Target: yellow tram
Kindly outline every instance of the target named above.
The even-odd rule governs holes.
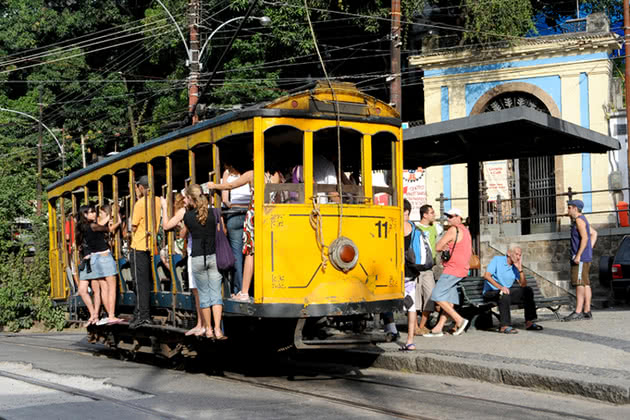
[[[226,323],[231,315],[240,317],[297,319],[298,329],[309,319],[356,317],[399,309],[403,298],[402,171],[402,131],[398,113],[388,105],[359,91],[350,83],[320,84],[268,103],[222,115],[128,149],[66,176],[48,187],[51,298],[68,304],[73,318],[80,316],[81,301],[76,292],[70,267],[78,258],[66,238],[68,211],[74,216],[81,204],[93,201],[101,205],[111,202],[115,215],[127,216],[135,201],[133,184],[142,175],[149,177],[149,203],[155,203],[154,196],[167,198],[169,214],[173,211],[173,193],[182,189],[189,183],[219,182],[223,165],[230,157],[249,158],[254,172],[255,247],[253,301],[248,303],[224,298]],[[160,325],[174,329],[183,328],[195,311],[185,280],[184,259],[173,253],[174,235],[170,231],[164,236],[149,222],[153,272],[152,314]],[[133,281],[125,255],[124,234],[115,233],[113,254],[119,265],[118,312],[127,313],[134,305]],[[287,173],[297,166],[303,168],[303,177],[283,184],[265,184],[265,170],[272,160]],[[324,158],[341,170],[340,184],[320,179],[318,161]],[[168,265],[160,261],[160,239],[168,250]],[[150,209],[148,220],[158,221],[160,209]],[[220,206],[221,195],[213,194],[214,206]],[[286,198],[282,200],[270,200],[275,194]]]

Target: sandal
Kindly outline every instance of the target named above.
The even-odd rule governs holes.
[[[507,334],[517,334],[518,332],[519,331],[510,326],[508,326],[503,330],[499,330],[500,333]]]
[[[533,323],[528,327],[526,327],[526,330],[535,331],[539,331],[543,330],[543,327],[535,323]]]
[[[227,336],[224,335],[220,329],[215,329],[215,332],[214,336],[216,340],[220,341],[227,340]]]
[[[250,301],[250,297],[248,294],[240,292],[239,292],[231,299],[241,302],[248,302]]]
[[[185,336],[196,335],[196,333],[202,328],[200,327],[195,327],[189,330],[185,333]]]
[[[214,339],[216,338],[214,334],[213,334],[211,329],[207,329],[205,334],[204,334],[207,339],[215,340]]]
[[[415,351],[416,349],[416,345],[413,343],[409,343],[411,344],[407,344],[399,349],[401,350],[399,351]]]
[[[193,335],[198,337],[201,336],[205,335],[206,331],[206,329],[202,327],[203,328],[199,328]]]

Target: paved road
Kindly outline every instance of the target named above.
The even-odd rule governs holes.
[[[60,333],[62,334],[20,335],[0,334],[0,418],[13,419],[64,418],[122,419],[191,418],[340,418],[506,419],[563,419],[570,418],[593,419],[630,419],[630,407],[548,393],[537,393],[525,389],[484,383],[471,380],[394,372],[377,369],[354,369],[337,366],[306,365],[302,362],[296,367],[267,368],[256,372],[225,372],[223,377],[164,368],[151,364],[121,360],[100,346],[87,344],[83,333]],[[204,363],[197,363],[196,368],[203,368]]]

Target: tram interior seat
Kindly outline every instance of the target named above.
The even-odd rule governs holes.
[[[121,267],[120,271],[122,275],[123,280],[125,283],[128,290],[132,291],[134,290],[132,273],[131,272],[131,267],[129,262],[125,260],[125,262]]]
[[[171,291],[172,287],[171,274],[169,269],[161,262],[157,265],[157,273],[159,281],[160,289],[162,292]]]

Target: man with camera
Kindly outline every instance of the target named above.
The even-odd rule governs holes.
[[[443,309],[438,322],[429,333],[422,335],[426,337],[440,337],[444,335],[442,331],[448,317],[454,320],[456,328],[452,335],[457,336],[463,333],[468,324],[468,320],[464,318],[455,311],[454,305],[459,304],[459,295],[457,291],[457,285],[461,279],[468,275],[469,263],[472,252],[472,238],[470,232],[463,224],[463,214],[458,208],[452,208],[446,213],[450,227],[436,245],[436,250],[441,251],[444,269],[433,290],[431,300]]]
[[[484,277],[486,281],[483,290],[484,300],[498,302],[500,315],[500,333],[513,334],[519,332],[511,326],[511,318],[510,305],[522,303],[525,311],[526,329],[540,331],[543,327],[532,322],[537,318],[533,289],[527,286],[527,281],[523,272],[522,259],[522,248],[517,244],[509,244],[506,256],[495,256],[488,266]],[[512,287],[516,280],[520,287]]]

